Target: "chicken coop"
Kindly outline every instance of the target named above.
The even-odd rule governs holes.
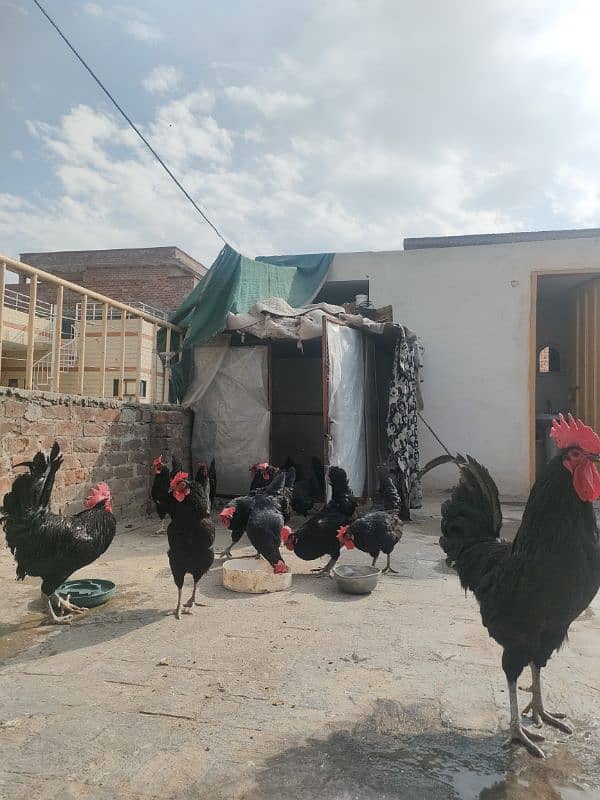
[[[345,312],[344,308],[323,303],[301,309],[292,309],[284,301],[277,299],[262,302],[246,313],[229,315],[227,329],[210,341],[193,349],[193,375],[183,404],[194,410],[192,453],[195,464],[215,458],[219,473],[219,490],[224,494],[239,494],[247,490],[249,480],[248,465],[267,461],[280,467],[290,457],[301,473],[308,473],[315,457],[325,465],[343,465],[356,496],[374,496],[377,464],[387,461],[390,384],[399,341],[416,348],[417,337],[404,327]]]

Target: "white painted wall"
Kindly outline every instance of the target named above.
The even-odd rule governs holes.
[[[416,330],[425,347],[424,393],[426,417],[450,449],[470,453],[489,468],[503,494],[525,496],[529,490],[529,347],[530,273],[535,270],[600,269],[600,238],[593,238],[387,252],[372,252],[335,255],[329,280],[370,279],[370,298],[376,307],[392,303],[395,319]],[[446,489],[456,481],[454,468],[440,468],[429,475],[427,486]],[[441,452],[439,447],[426,430],[421,431],[422,463]]]

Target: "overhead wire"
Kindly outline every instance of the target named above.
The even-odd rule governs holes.
[[[178,179],[132,120],[88,64],[86,62],[38,0],[32,0],[71,51],[134,131],[150,152],[200,215],[222,241],[227,244],[226,240],[216,226],[198,205]]]

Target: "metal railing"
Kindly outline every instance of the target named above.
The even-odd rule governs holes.
[[[29,313],[30,301],[29,295],[12,289],[7,286],[4,293],[4,305],[5,307],[25,313]],[[38,299],[37,298],[35,306],[35,313],[36,317],[47,318],[53,318],[54,314],[54,305]]]
[[[168,321],[168,312],[153,307],[141,302],[134,302],[129,304],[131,308],[134,308],[164,321]],[[86,311],[86,319],[90,321],[98,321],[102,320],[103,308],[103,304],[99,303],[88,303]],[[123,311],[119,308],[110,307],[109,311],[108,320],[118,320],[122,318]],[[75,311],[75,317],[78,321],[81,317],[81,303],[77,303]],[[136,316],[131,312],[126,312],[126,319],[132,319]]]
[[[142,347],[140,342],[136,349],[137,365],[133,368],[134,376],[128,375],[128,379],[135,380],[137,388],[136,399],[141,400],[141,381],[146,381],[149,391],[144,399],[148,402],[157,401],[167,402],[170,373],[169,365],[165,365],[162,397],[158,397],[158,378],[156,345],[158,330],[165,329],[165,351],[171,351],[172,333],[183,330],[168,321],[164,311],[161,316],[147,311],[147,307],[137,308],[82,287],[39,269],[0,254],[0,384],[2,380],[3,346],[6,308],[15,308],[28,317],[24,336],[25,358],[25,389],[32,389],[35,385],[47,387],[54,392],[60,392],[61,373],[77,369],[77,394],[85,395],[87,324],[100,322],[100,356],[92,366],[95,373],[100,373],[100,397],[105,397],[106,373],[116,371],[107,368],[108,319],[121,319],[120,337],[119,400],[124,398],[127,345],[127,336],[132,335],[126,324],[128,319],[137,319],[140,323],[138,336],[142,336],[142,320],[152,325],[152,341],[150,370],[142,375]],[[72,338],[63,340],[63,303],[65,290],[80,297]],[[42,316],[53,321],[46,336],[51,340],[51,352],[35,360],[36,320]],[[20,292],[6,286],[7,271],[27,277],[29,293]],[[38,299],[38,283],[53,284],[56,290],[56,302],[52,304]]]

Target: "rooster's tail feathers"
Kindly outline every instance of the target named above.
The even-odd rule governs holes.
[[[452,462],[458,467],[460,474],[458,485],[454,488],[449,499],[442,506],[441,512],[442,516],[440,545],[451,561],[455,561],[465,547],[484,541],[497,540],[502,526],[502,515],[497,486],[487,469],[470,456],[455,455],[444,455],[433,460],[426,465],[421,472],[421,476],[438,466]]]

